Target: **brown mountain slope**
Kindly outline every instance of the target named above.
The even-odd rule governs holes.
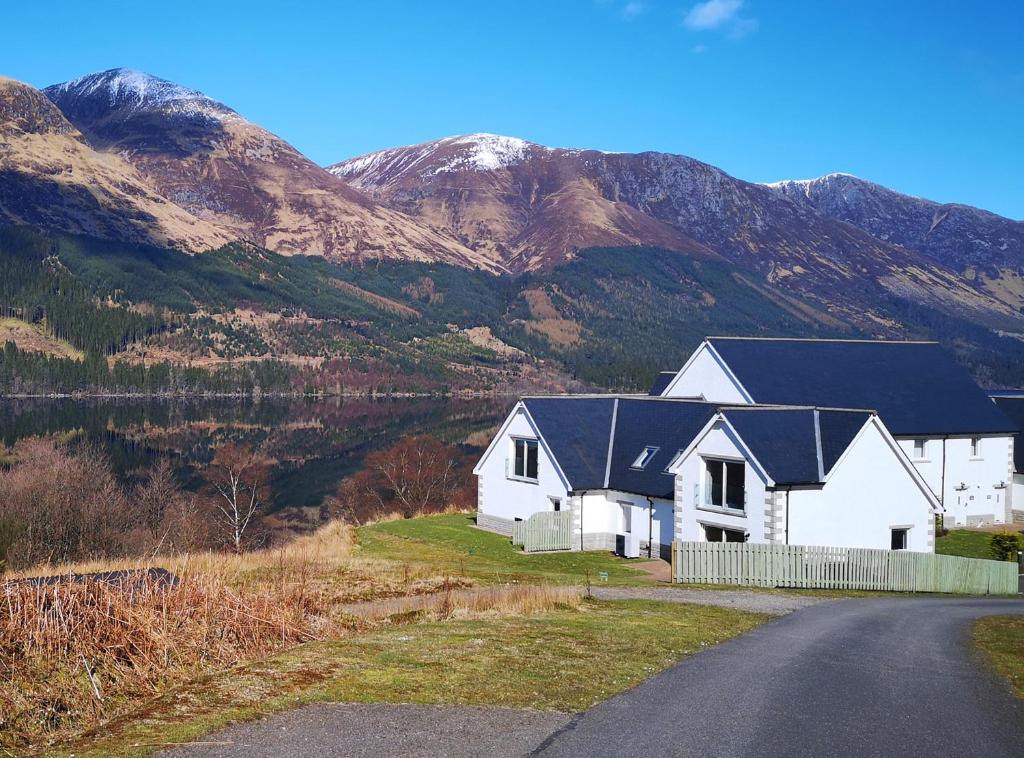
[[[495,251],[513,271],[547,269],[573,257],[576,249],[593,245],[646,244],[725,258],[773,282],[861,319],[872,318],[864,305],[890,295],[992,320],[1016,319],[1013,305],[998,300],[941,263],[876,238],[867,232],[763,186],[741,181],[714,167],[684,156],[657,153],[621,154],[584,150],[554,149],[508,137],[478,133],[374,153],[335,164],[328,170],[369,195],[460,239],[468,246]]]
[[[437,232],[371,200],[317,166],[284,141],[240,116],[235,111],[199,93],[139,72],[117,69],[46,88],[44,92],[97,149],[123,156],[135,166],[159,192],[193,214],[278,253],[323,255],[336,260],[396,259],[438,261],[491,270],[498,269],[492,257],[469,249],[449,236]]]
[[[0,77],[0,218],[3,222],[32,225],[50,229],[197,251],[218,247],[233,239],[228,233],[194,216],[151,189],[137,170],[119,156],[99,153],[91,148],[81,134],[41,92],[27,85]]]

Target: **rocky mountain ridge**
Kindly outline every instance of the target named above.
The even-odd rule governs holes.
[[[850,315],[862,310],[862,323],[868,326],[875,317],[866,301],[891,296],[925,302],[945,310],[965,309],[1013,321],[1024,299],[1012,284],[1014,275],[1005,265],[985,280],[957,266],[949,256],[935,256],[885,237],[876,229],[820,207],[797,193],[798,182],[768,186],[742,181],[710,165],[685,156],[651,152],[631,154],[547,147],[507,137],[483,134],[452,137],[409,147],[385,150],[334,164],[329,170],[369,196],[458,239],[469,247],[490,249],[513,271],[544,271],[572,259],[579,250],[594,246],[650,244],[688,254],[726,259],[753,275]]]
[[[198,92],[149,75],[124,69],[115,69],[45,88],[44,92],[91,144],[106,154],[116,154],[131,163],[152,188],[189,213],[224,230],[226,234],[284,254],[320,255],[336,260],[364,262],[384,258],[437,261],[492,270],[499,269],[490,259],[373,201],[323,170],[281,139],[249,121],[230,108]]]

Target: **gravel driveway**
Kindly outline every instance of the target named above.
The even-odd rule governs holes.
[[[818,597],[735,590],[698,590],[669,587],[592,587],[592,594],[596,599],[611,600],[638,599],[708,605],[779,616],[807,607],[828,601]]]

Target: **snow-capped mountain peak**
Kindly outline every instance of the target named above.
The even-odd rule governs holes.
[[[438,172],[468,167],[484,171],[490,171],[508,167],[522,161],[531,148],[550,150],[518,138],[485,133],[476,133],[467,135],[449,137],[439,142],[443,144],[464,146],[466,152],[439,169]]]
[[[413,170],[423,177],[463,171],[497,171],[522,163],[534,152],[553,152],[553,149],[518,138],[487,133],[473,133],[462,135],[455,135],[416,145],[382,150],[347,160],[330,167],[329,171],[339,177],[352,180],[367,174],[383,177]]]
[[[805,179],[787,179],[764,183],[764,186],[776,188],[790,186],[799,186],[808,187],[813,184],[836,179],[851,179],[857,181],[865,181],[852,174],[843,172],[834,172],[817,177]]]
[[[91,101],[104,108],[132,111],[150,109],[201,114],[221,120],[238,116],[234,111],[196,90],[190,89],[161,78],[129,68],[116,68],[47,87],[43,91],[52,100],[58,102],[66,98]]]

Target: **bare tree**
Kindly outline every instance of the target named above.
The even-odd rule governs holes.
[[[441,512],[452,507],[462,507],[466,504],[470,480],[464,454],[456,447],[447,445],[435,437],[421,435],[405,438],[388,448],[368,455],[361,470],[341,483],[335,495],[322,510],[322,518],[340,518],[353,523],[361,523],[396,512],[407,518],[424,514]]]
[[[242,552],[248,531],[267,500],[269,472],[268,462],[252,450],[230,442],[218,449],[212,462],[205,472],[205,477],[211,496],[211,501],[215,511],[216,523],[222,528],[228,542],[236,552]]]

